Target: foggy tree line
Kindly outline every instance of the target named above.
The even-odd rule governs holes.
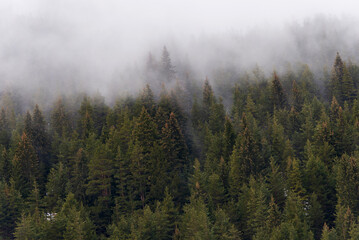
[[[208,78],[201,87],[176,78],[176,70],[171,61],[168,51],[164,48],[161,60],[157,61],[149,54],[146,76],[156,89],[147,84],[137,96],[120,97],[114,106],[108,106],[101,96],[60,97],[46,113],[38,105],[23,114],[19,113],[16,97],[10,93],[2,94],[2,108],[0,114],[0,238],[5,239],[261,239],[357,239],[359,235],[359,155],[358,151],[359,137],[359,66],[342,60],[338,53],[331,68],[319,84],[307,64],[297,71],[289,70],[281,75],[275,72],[267,79],[258,67],[241,81],[217,87],[221,92],[216,94]],[[232,104],[225,104],[220,95],[231,92]],[[77,107],[78,98],[82,103]]]

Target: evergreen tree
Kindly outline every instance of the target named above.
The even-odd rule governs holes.
[[[68,169],[60,162],[53,168],[50,171],[46,185],[46,195],[44,199],[45,202],[48,210],[51,212],[55,212],[59,210],[59,208],[61,208],[63,202],[67,194],[68,174]]]
[[[33,146],[35,150],[39,161],[39,165],[40,171],[42,176],[46,175],[50,166],[50,147],[51,145],[49,141],[49,138],[46,131],[44,118],[41,111],[40,110],[38,105],[36,105],[33,112],[32,125],[32,132],[31,141]],[[40,183],[43,187],[43,183],[44,179],[40,178]]]
[[[272,93],[271,98],[273,105],[274,108],[277,109],[282,109],[286,107],[287,105],[287,99],[283,89],[282,85],[276,72],[274,70],[273,77],[271,84],[271,89]]]
[[[175,77],[176,71],[174,70],[175,68],[172,64],[171,60],[170,55],[165,45],[162,52],[162,59],[161,57],[162,67],[162,74],[165,82],[171,82]]]
[[[300,112],[302,108],[303,103],[304,105],[304,100],[302,94],[297,85],[296,81],[294,79],[292,86],[292,106],[293,106],[295,111],[298,112]]]
[[[80,200],[85,201],[86,184],[88,176],[88,174],[87,157],[84,149],[80,148],[77,152],[73,159],[73,165],[72,165],[70,174],[71,174],[70,188],[74,195],[77,200]]]
[[[211,224],[208,215],[208,210],[204,202],[201,198],[196,198],[192,196],[190,200],[190,203],[184,206],[184,212],[181,223],[179,227],[180,231],[181,239],[213,239],[213,234],[211,230]]]
[[[208,122],[212,105],[215,103],[216,103],[215,97],[211,86],[209,82],[208,78],[206,78],[204,83],[202,95],[202,105],[203,111],[202,115],[201,120],[202,121]]]
[[[24,207],[20,192],[14,188],[14,184],[13,182],[9,185],[3,182],[0,182],[0,238],[7,239],[12,239],[16,224],[17,219],[21,216],[21,212]]]
[[[89,171],[88,176],[88,181],[86,190],[86,194],[91,198],[92,212],[94,215],[94,221],[100,233],[105,232],[105,227],[109,222],[111,218],[111,197],[112,193],[111,188],[113,169],[113,164],[111,152],[109,151],[108,146],[104,145],[98,144],[93,156],[90,159],[88,166]]]
[[[334,64],[332,68],[331,76],[331,80],[330,84],[332,97],[334,96],[341,101],[342,86],[343,76],[344,63],[343,63],[341,58],[338,52],[337,52]]]
[[[5,109],[3,108],[1,109],[0,118],[0,144],[6,147],[8,147],[8,146],[10,142],[10,137],[11,135],[10,130],[10,126],[7,118]]]
[[[263,163],[259,153],[259,145],[253,137],[252,133],[249,129],[247,122],[246,114],[243,114],[241,125],[241,131],[237,138],[231,158],[230,163],[230,171],[229,173],[230,185],[233,190],[232,193],[238,192],[238,188],[243,184],[241,183],[247,182],[250,175],[258,174],[263,167]]]
[[[3,182],[9,183],[11,177],[12,165],[12,164],[9,158],[8,153],[5,147],[4,147],[1,154],[0,159],[0,181],[5,181]]]
[[[63,137],[66,136],[70,129],[70,121],[69,116],[65,108],[65,106],[62,99],[60,97],[55,103],[53,110],[51,114],[51,124],[53,131],[57,133],[58,135]]]
[[[19,190],[21,194],[25,197],[30,193],[31,187],[33,182],[38,179],[39,175],[39,162],[34,149],[31,143],[31,141],[24,132],[18,145],[14,157],[12,161],[12,167],[13,165],[12,173],[15,183],[15,187]]]
[[[90,101],[89,97],[85,96],[82,101],[81,104],[79,112],[80,116],[79,122],[78,124],[79,128],[79,132],[82,138],[86,138],[89,137],[90,134],[94,132],[93,112],[93,107]]]
[[[189,190],[184,186],[187,186],[188,168],[188,150],[183,135],[176,118],[172,112],[169,118],[166,122],[162,132],[161,147],[163,151],[166,158],[167,165],[165,170],[168,174],[167,178],[168,177],[170,181],[170,189],[173,196],[176,202],[181,202],[183,203],[185,199],[185,195]]]

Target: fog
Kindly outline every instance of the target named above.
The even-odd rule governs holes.
[[[189,74],[192,81],[202,81],[207,76],[211,79],[216,78],[215,71],[219,69],[235,69],[236,78],[256,66],[260,66],[267,75],[275,69],[280,71],[286,68],[289,64],[308,63],[314,72],[320,73],[323,67],[331,65],[338,50],[345,60],[359,61],[359,35],[358,20],[355,16],[359,7],[356,1],[329,2],[325,1],[236,1],[232,0],[214,1],[192,1],[188,0],[176,1],[155,0],[151,1],[79,0],[1,0],[0,5],[0,92],[18,88],[25,94],[38,93],[45,98],[71,92],[99,93],[110,99],[121,93],[132,93],[138,91],[147,80],[144,71],[149,51],[159,62],[163,46],[166,46],[177,71],[177,79]]]

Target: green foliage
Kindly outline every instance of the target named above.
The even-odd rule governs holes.
[[[286,95],[283,89],[282,85],[276,72],[274,70],[273,77],[271,84],[271,89],[272,93],[271,98],[274,109],[281,109],[286,107],[287,105],[288,104]]]
[[[35,150],[31,143],[31,140],[24,132],[18,145],[12,162],[13,169],[12,170],[12,174],[14,181],[15,187],[19,190],[22,195],[26,197],[30,193],[31,187],[33,182],[38,179],[39,175],[39,165],[38,158],[36,154]]]
[[[299,64],[297,69],[289,67],[281,76],[275,72],[270,79],[257,67],[251,72],[236,75],[236,71],[223,69],[214,71],[213,89],[207,77],[202,87],[193,82],[191,73],[179,74],[174,85],[174,70],[168,51],[164,48],[162,66],[153,57],[149,60],[144,79],[155,84],[154,92],[148,84],[139,95],[121,97],[108,105],[103,97],[96,94],[90,97],[82,94],[71,96],[64,95],[51,106],[47,103],[28,104],[35,107],[31,115],[16,96],[4,92],[1,98],[0,131],[0,239],[244,239],[264,240],[271,239],[358,239],[359,195],[358,145],[359,141],[359,102],[356,96],[359,81],[358,66],[351,62],[344,63],[337,54],[331,77],[325,69],[322,77],[311,71],[308,65]],[[167,90],[164,84],[159,92],[161,80],[173,88]]]
[[[202,198],[196,198],[192,196],[190,200],[190,203],[184,206],[184,213],[182,217],[181,222],[179,226],[180,235],[181,239],[199,239],[197,240],[213,239],[212,226],[208,214],[208,210]]]

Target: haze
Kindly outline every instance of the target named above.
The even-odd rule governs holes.
[[[162,0],[146,1],[52,0],[1,0],[0,6],[0,81],[3,90],[10,88],[25,88],[27,92],[39,90],[46,91],[46,95],[54,96],[69,91],[99,92],[104,95],[110,97],[116,93],[137,91],[145,81],[140,73],[150,51],[159,60],[163,46],[167,46],[174,64],[179,71],[187,66],[192,69],[193,79],[203,80],[205,76],[214,77],[213,68],[234,67],[240,71],[249,69],[257,64],[269,72],[275,68],[280,69],[286,63],[301,62],[308,63],[315,70],[321,69],[324,64],[331,64],[337,51],[341,52],[345,59],[357,60],[359,49],[358,44],[359,34],[356,16],[359,5],[356,1],[268,1],[237,1],[233,0],[217,1],[168,1]]]

